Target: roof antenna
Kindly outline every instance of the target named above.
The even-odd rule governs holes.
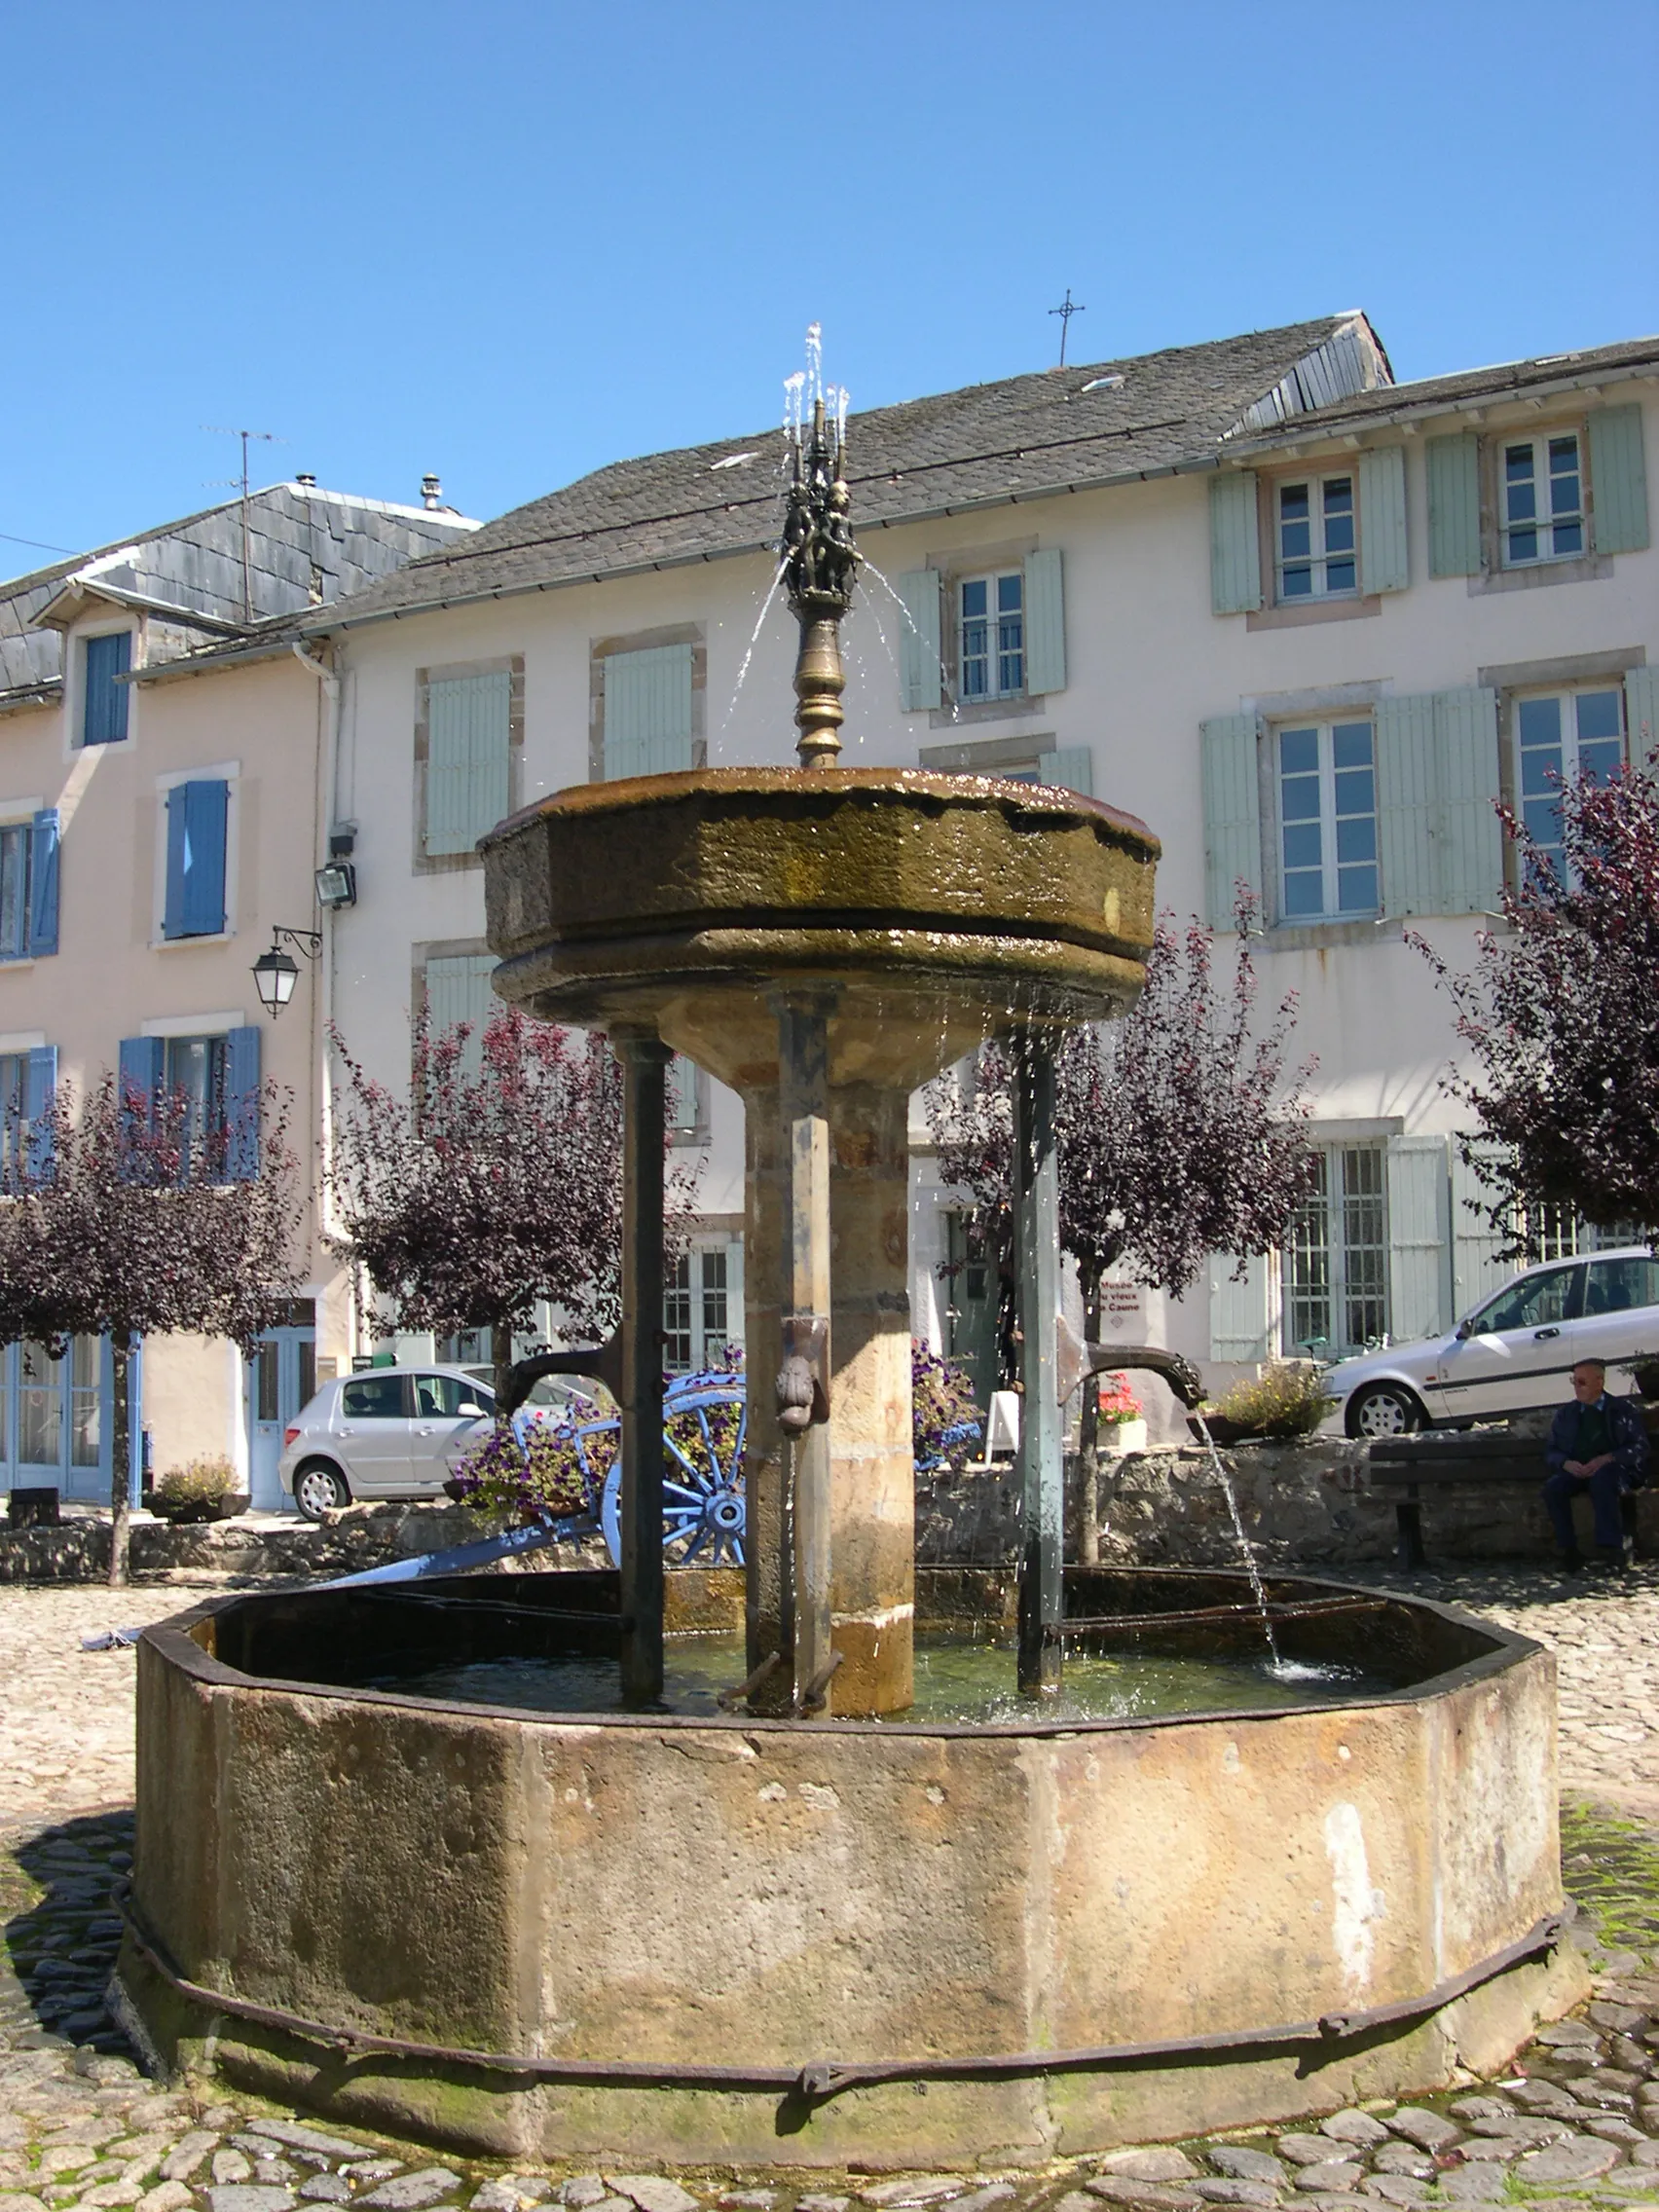
[[[243,428],[238,429],[203,424],[203,429],[209,434],[225,434],[239,437],[241,442],[241,468],[240,480],[241,519],[242,613],[244,622],[251,620],[251,600],[249,547],[249,495],[248,447],[250,439],[268,442],[288,442],[272,433]],[[223,480],[235,487],[238,480]]]
[[[1052,315],[1061,316],[1062,326],[1058,366],[1065,367],[1066,350],[1070,319],[1076,313],[1087,312],[1086,306],[1072,301],[1069,284],[1063,302],[1060,306],[1047,311]]]

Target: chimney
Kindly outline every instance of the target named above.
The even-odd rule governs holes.
[[[429,472],[423,476],[421,488],[424,507],[435,511],[441,508],[443,504],[441,481],[437,473]]]
[[[294,481],[298,487],[309,490],[315,488],[317,480],[314,474],[307,472],[297,472]]]

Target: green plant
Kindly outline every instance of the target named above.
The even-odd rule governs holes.
[[[1336,1402],[1325,1391],[1322,1371],[1309,1364],[1284,1362],[1270,1365],[1258,1379],[1241,1379],[1231,1387],[1212,1411],[1246,1434],[1281,1440],[1310,1434]]]
[[[180,1505],[212,1502],[239,1489],[239,1479],[231,1460],[222,1456],[199,1456],[182,1466],[167,1469],[155,1484],[155,1496],[163,1503]]]

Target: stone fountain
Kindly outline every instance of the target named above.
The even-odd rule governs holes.
[[[484,843],[498,991],[541,1016],[607,1029],[626,1070],[622,1569],[222,1599],[145,1635],[140,1651],[139,1831],[124,1986],[158,2057],[474,2149],[577,2158],[975,2164],[1329,2109],[1496,2063],[1582,1991],[1574,1953],[1559,1951],[1553,1673],[1536,1646],[1441,1607],[1278,1577],[1265,1591],[1284,1662],[1326,1684],[1276,1706],[1084,1718],[1056,1702],[1068,1641],[1198,1656],[1259,1650],[1262,1626],[1235,1576],[1060,1568],[1062,1395],[1083,1369],[1060,1343],[1051,1038],[1131,1001],[1151,936],[1156,842],[1140,823],[1086,797],[1016,782],[839,766],[839,629],[858,575],[842,433],[819,405],[797,435],[781,555],[799,630],[796,769],[715,769],[571,789],[504,823]],[[994,1032],[1014,1046],[1022,1339],[1024,1530],[1016,1600],[971,1576],[932,1577],[923,1609],[1014,1636],[1015,1709],[977,1722],[911,1719],[915,1616],[906,1239],[908,1094]],[[677,1050],[738,1090],[747,1113],[748,1563],[742,1589],[661,1568],[663,1070]],[[608,1710],[505,1705],[398,1686],[435,1662],[617,1668]],[[747,1658],[718,1711],[665,1708],[665,1642],[741,1604]]]

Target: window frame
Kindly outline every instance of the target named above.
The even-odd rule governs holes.
[[[1304,1200],[1291,1234],[1279,1251],[1280,1291],[1278,1324],[1281,1357],[1306,1357],[1312,1346],[1323,1346],[1323,1358],[1354,1356],[1370,1342],[1386,1343],[1391,1320],[1387,1140],[1346,1138],[1317,1143],[1309,1148],[1321,1162],[1320,1188]],[[1322,1294],[1298,1288],[1298,1233],[1316,1202],[1322,1213],[1325,1282]],[[1345,1337],[1295,1336],[1291,1323],[1295,1303],[1322,1295],[1331,1324],[1344,1317]],[[1351,1239],[1338,1228],[1347,1222],[1349,1209],[1375,1205],[1379,1235],[1373,1239]],[[1382,1327],[1350,1342],[1345,1325],[1360,1301],[1375,1303]],[[1376,1190],[1346,1190],[1347,1158],[1362,1155],[1375,1162]],[[1374,1255],[1376,1283],[1355,1288],[1350,1281],[1351,1261],[1356,1254]]]
[[[1272,585],[1272,608],[1299,608],[1361,600],[1359,470],[1356,463],[1344,467],[1319,466],[1272,476],[1268,482]],[[1285,522],[1282,506],[1285,492],[1305,484],[1309,490],[1309,553],[1292,557],[1297,566],[1306,560],[1310,573],[1320,572],[1320,585],[1304,593],[1287,593],[1283,585],[1287,560],[1283,545]],[[1332,554],[1326,543],[1326,516],[1323,486],[1341,480],[1347,481],[1350,545]],[[1331,588],[1327,581],[1331,560],[1350,562],[1354,575],[1351,584]]]
[[[168,771],[156,778],[155,881],[151,949],[161,950],[224,943],[238,936],[237,917],[240,893],[240,816],[241,772],[240,761],[227,761]],[[223,923],[218,931],[168,936],[166,927],[167,905],[169,793],[180,784],[221,782],[226,786]]]
[[[609,634],[592,639],[589,645],[589,782],[608,782],[606,755],[606,705],[608,662],[614,656],[670,645],[691,646],[690,744],[692,770],[707,768],[709,761],[707,726],[708,646],[704,625],[695,623],[658,626],[630,633]]]
[[[1492,465],[1494,567],[1503,573],[1531,571],[1588,560],[1593,554],[1588,435],[1584,423],[1572,423],[1492,433]],[[1535,496],[1540,482],[1547,491],[1553,481],[1550,449],[1553,443],[1571,437],[1575,445],[1578,504],[1571,516],[1557,519],[1552,508],[1548,516],[1515,524],[1508,515],[1508,461],[1510,450],[1526,445],[1531,449],[1533,463],[1531,481]],[[1513,556],[1509,539],[1516,529],[1552,533],[1552,550],[1520,557]],[[1554,548],[1553,534],[1559,527],[1576,527],[1580,540],[1576,547],[1564,551]],[[1540,458],[1544,464],[1541,477],[1537,465]]]
[[[963,571],[950,577],[952,597],[952,645],[956,699],[964,709],[989,706],[1029,697],[1027,675],[1029,653],[1027,594],[1024,560]],[[1016,652],[1019,666],[1018,683],[1005,686],[1002,682],[1003,663],[1012,655],[1002,643],[1001,628],[1005,613],[998,603],[1001,585],[1011,581],[1017,582],[1019,637]],[[983,620],[987,632],[984,652],[972,657],[984,662],[988,679],[994,674],[997,682],[985,690],[970,692],[965,682],[968,659],[966,635],[969,619]],[[985,586],[987,603],[984,616],[969,617],[964,605],[966,593],[977,584]]]
[[[1583,739],[1578,727],[1578,699],[1604,695],[1614,699],[1617,719],[1618,767],[1628,767],[1630,755],[1626,692],[1621,680],[1611,677],[1514,686],[1506,692],[1503,702],[1506,722],[1502,778],[1505,793],[1523,823],[1528,823],[1528,806],[1548,802],[1546,793],[1530,793],[1526,788],[1526,754],[1543,749],[1523,744],[1524,709],[1530,705],[1554,700],[1562,704],[1560,758],[1563,784],[1573,782],[1581,772],[1579,750],[1581,744],[1605,745],[1612,741],[1605,737]],[[1512,888],[1520,888],[1521,854],[1506,841],[1506,864]]]
[[[507,735],[508,813],[516,811],[523,803],[523,767],[525,729],[525,655],[518,653],[454,663],[417,667],[413,750],[411,871],[418,875],[483,869],[483,860],[475,851],[447,854],[426,851],[430,754],[430,700],[432,684],[505,673],[509,679]]]
[[[73,656],[75,672],[75,696],[72,704],[71,750],[77,752],[130,744],[133,740],[133,686],[119,680],[131,674],[139,664],[137,633],[130,619],[79,630],[75,634]],[[116,736],[93,738],[88,735],[88,717],[93,694],[90,667],[92,645],[123,637],[128,641],[127,666],[117,671],[110,689],[120,705],[120,732]]]
[[[32,815],[0,819],[0,965],[32,959],[32,915],[34,892],[34,854],[36,828]],[[4,922],[6,868],[6,855],[14,838],[20,853],[20,885],[18,896],[17,934],[18,940],[15,946],[6,943]]]
[[[1288,928],[1322,927],[1371,921],[1383,913],[1381,852],[1381,819],[1377,776],[1377,723],[1374,710],[1359,712],[1330,710],[1274,719],[1267,728],[1267,767],[1272,795],[1273,899],[1277,925]],[[1289,908],[1287,875],[1308,873],[1307,867],[1287,867],[1286,830],[1309,819],[1298,816],[1294,825],[1285,818],[1283,737],[1310,731],[1316,737],[1320,809],[1318,817],[1322,908],[1316,913],[1293,912]],[[1337,813],[1337,777],[1358,772],[1353,766],[1339,767],[1336,760],[1336,733],[1363,727],[1370,736],[1372,859],[1344,862],[1339,849],[1338,824],[1364,817]],[[1345,908],[1340,904],[1343,867],[1369,866],[1373,872],[1377,895],[1370,905]]]

